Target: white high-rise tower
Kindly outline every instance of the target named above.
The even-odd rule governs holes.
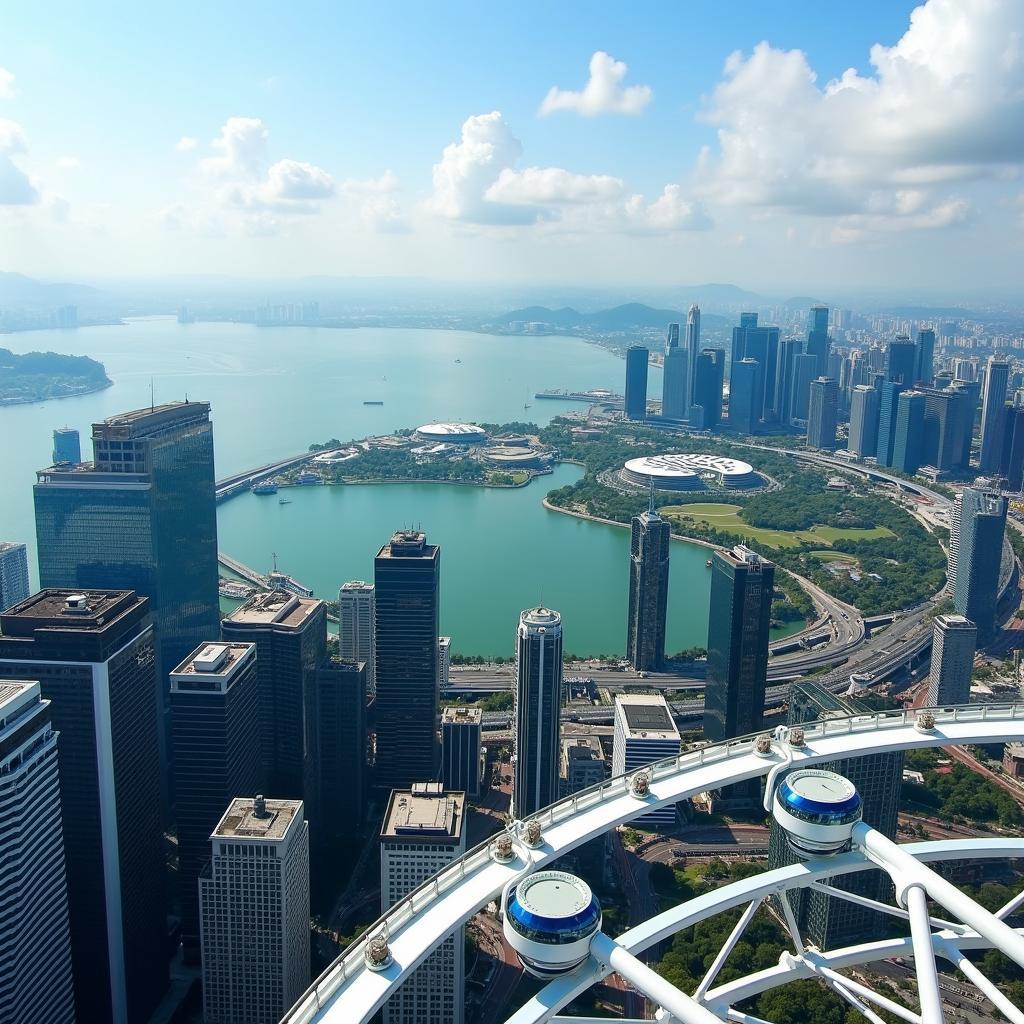
[[[375,666],[375,585],[359,580],[346,582],[339,591],[339,656],[344,662],[365,662],[367,695],[374,695],[376,691]]]
[[[689,307],[686,325],[685,346],[687,354],[687,366],[688,380],[686,400],[687,409],[694,404],[693,398],[694,384],[698,357],[700,353],[700,329],[701,313],[698,305],[693,304]]]

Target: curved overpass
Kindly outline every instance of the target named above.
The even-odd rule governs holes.
[[[523,823],[512,824],[513,857],[504,863],[493,856],[493,840],[484,843],[451,864],[388,911],[360,939],[345,950],[283,1018],[283,1024],[355,1024],[368,1021],[392,993],[444,938],[502,892],[506,885],[546,865],[590,839],[654,809],[684,799],[696,793],[764,775],[787,764],[806,766],[850,756],[941,745],[986,742],[1024,737],[1024,703],[880,713],[827,720],[804,726],[804,745],[795,749],[776,737],[767,754],[758,754],[753,735],[705,747],[650,765],[647,796],[633,795],[630,777],[621,776],[545,808],[534,817],[541,830],[535,847],[526,846]],[[393,961],[385,969],[371,970],[366,959],[370,939],[386,937]],[[925,712],[934,716],[933,727],[921,720]]]

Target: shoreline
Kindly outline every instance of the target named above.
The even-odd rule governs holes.
[[[114,381],[108,378],[104,384],[64,394],[55,394],[32,398],[6,398],[0,397],[0,408],[22,405],[39,404],[51,401],[57,401],[81,397],[100,392],[114,385]]]

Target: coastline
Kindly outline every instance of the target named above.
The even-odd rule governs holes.
[[[10,406],[36,404],[80,397],[100,392],[113,385],[114,381],[107,378],[105,383],[96,386],[62,394],[55,394],[37,397],[11,398],[0,397],[0,408]]]

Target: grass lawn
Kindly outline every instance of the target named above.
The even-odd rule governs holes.
[[[845,553],[829,550],[816,550],[808,552],[809,556],[821,562],[840,562],[855,563],[856,559],[852,556]]]
[[[802,543],[823,543],[829,545],[836,540],[845,539],[856,540],[895,536],[887,527],[865,528],[844,528],[816,525],[808,530],[786,531],[754,527],[740,519],[741,506],[729,504],[698,503],[678,506],[665,506],[658,511],[684,524],[687,519],[703,523],[714,528],[730,531],[770,547],[780,548],[795,547]]]

